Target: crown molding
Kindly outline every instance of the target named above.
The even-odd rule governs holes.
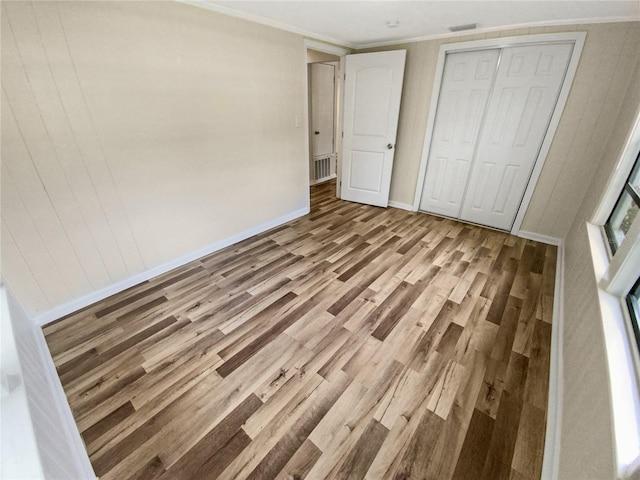
[[[640,16],[634,17],[615,17],[565,20],[521,23],[498,27],[482,28],[457,32],[453,32],[392,40],[381,42],[374,42],[358,45],[357,49],[363,49],[404,44],[432,40],[461,37],[524,28],[560,26],[597,24],[602,23],[615,23],[640,21]]]
[[[217,4],[211,0],[175,0],[181,3],[246,20],[251,22],[294,33],[304,37],[321,41],[340,47],[356,50],[388,46],[432,40],[461,37],[524,28],[595,24],[604,23],[614,23],[640,21],[640,16],[581,18],[566,20],[534,22],[529,22],[497,27],[481,28],[465,31],[401,38],[391,40],[357,43],[349,42],[336,38],[330,37],[311,31],[303,29],[284,23]]]
[[[290,32],[309,38],[336,45],[337,46],[352,49],[356,49],[355,45],[347,43],[341,40],[322,35],[311,31],[306,30],[273,20],[234,9],[218,5],[211,1],[207,0],[176,0],[177,2],[238,18],[255,23]]]

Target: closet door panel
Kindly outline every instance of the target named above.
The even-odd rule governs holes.
[[[460,217],[464,220],[506,230],[511,228],[542,144],[562,86],[573,48],[573,44],[554,44],[503,48],[501,60],[492,94],[488,104],[484,128],[479,137],[475,160],[472,167]]]
[[[500,50],[498,49],[447,54],[446,58],[428,159],[426,175],[420,205],[420,210],[453,217],[459,216],[470,167],[484,116],[490,91],[495,77]]]

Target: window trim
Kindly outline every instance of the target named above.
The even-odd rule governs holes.
[[[631,167],[631,169],[619,194],[609,213],[608,217],[603,226],[606,235],[609,248],[610,256],[613,256],[617,252],[621,245],[617,243],[616,235],[611,226],[611,220],[614,214],[615,210],[618,206],[625,193],[630,197],[632,202],[638,207],[640,208],[640,194],[631,183],[631,177],[635,169],[640,169],[640,150],[639,148],[635,160]]]
[[[603,197],[594,214],[591,219],[591,223],[598,225],[604,225],[615,205],[631,173],[637,154],[640,149],[640,107],[636,113],[636,119],[621,153],[620,159],[606,186]]]

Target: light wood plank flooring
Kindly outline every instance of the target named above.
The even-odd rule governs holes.
[[[544,441],[556,248],[481,228],[423,214],[343,202],[332,197],[333,182],[312,188],[311,214],[148,281],[44,328],[46,337],[70,404],[96,472],[102,479],[451,479],[540,479]]]

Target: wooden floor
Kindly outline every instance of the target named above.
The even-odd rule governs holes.
[[[174,270],[46,327],[46,338],[97,475],[102,478],[225,479],[540,479],[544,441],[556,248],[481,228],[423,214],[343,202],[332,197],[333,183],[312,188],[312,214]]]

